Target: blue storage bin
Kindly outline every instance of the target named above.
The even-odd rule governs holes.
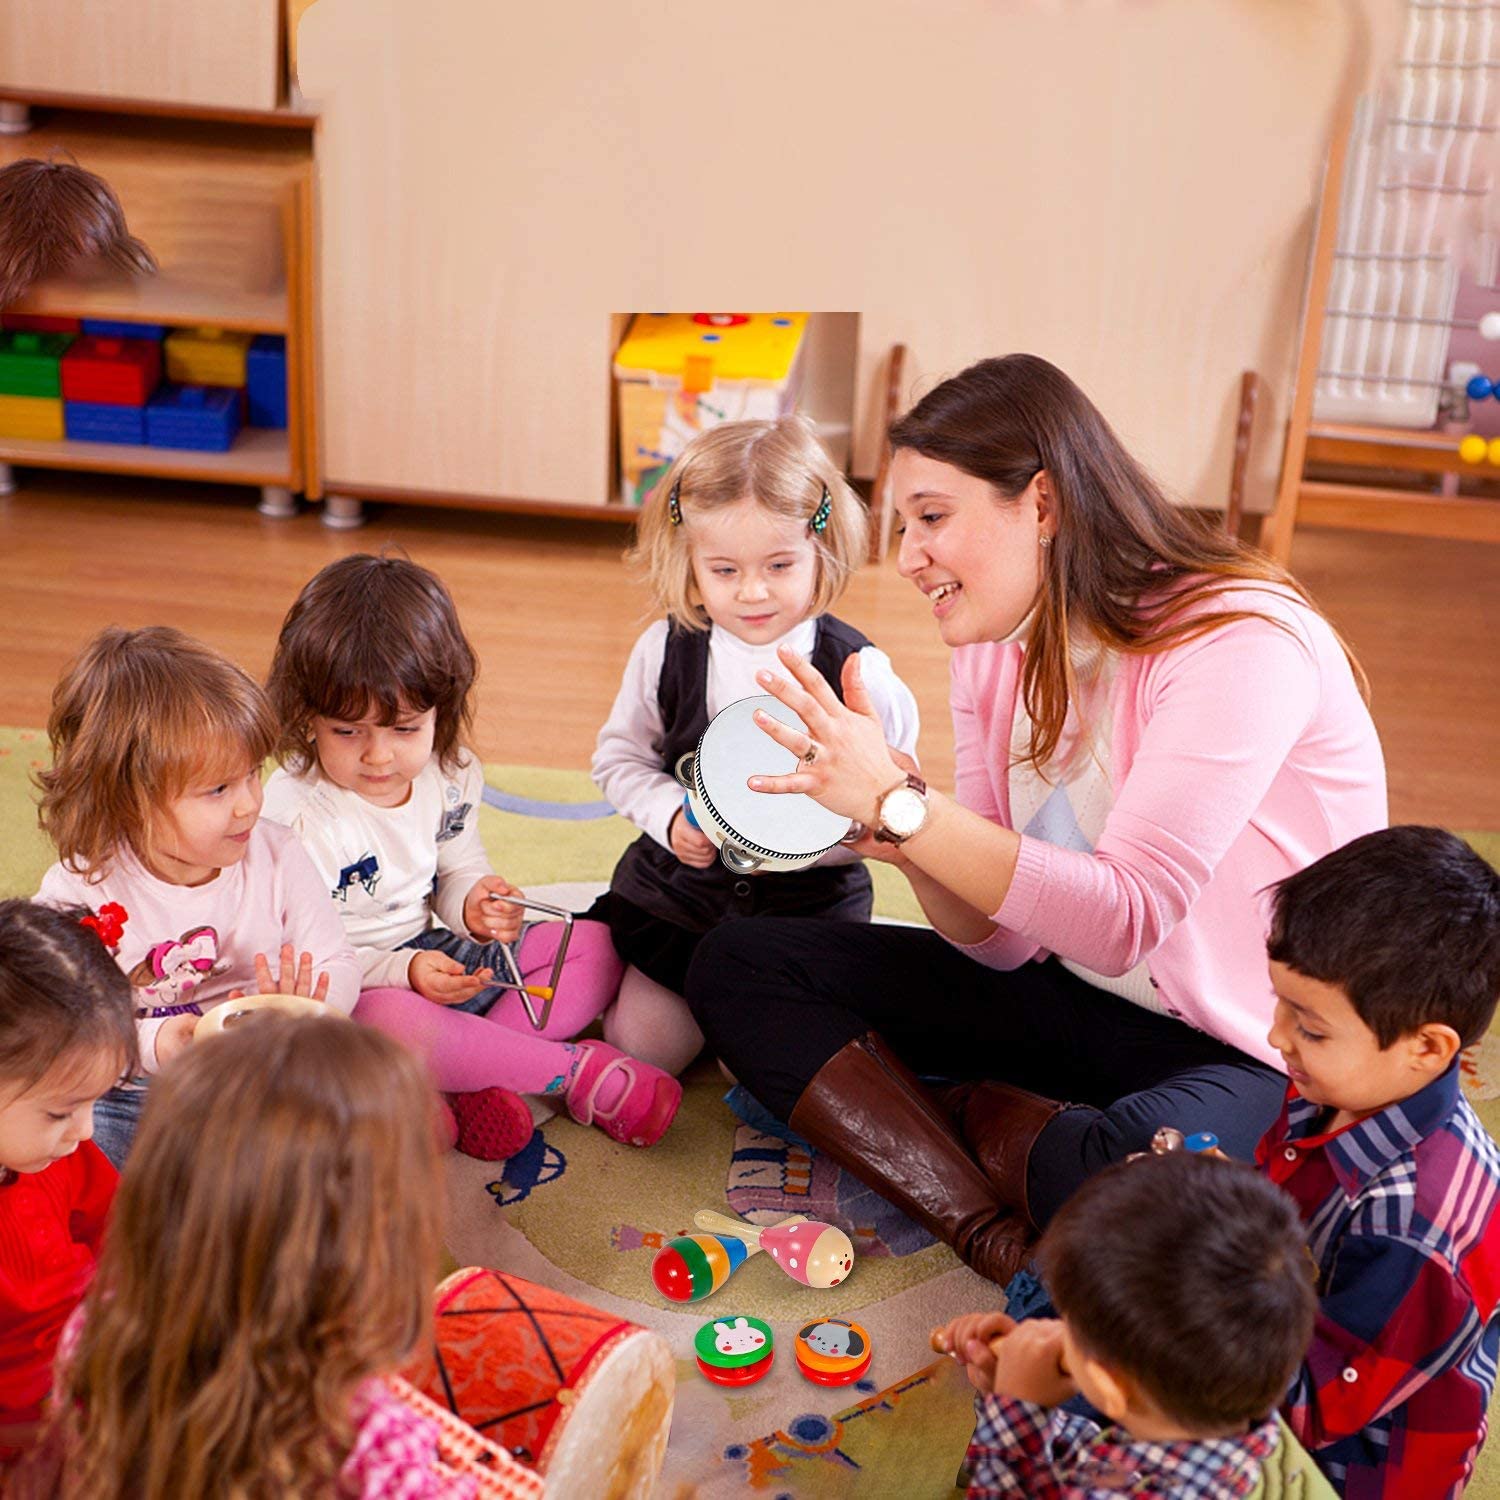
[[[129,338],[159,341],[164,339],[166,331],[165,325],[124,321],[83,318],[82,323],[84,333],[100,337]]]
[[[142,445],[146,442],[144,408],[92,402],[64,402],[64,417],[66,437],[73,440]]]
[[[248,425],[263,428],[287,428],[287,384],[285,338],[277,335],[260,335],[254,339],[247,353]]]
[[[169,384],[162,387],[145,408],[146,440],[149,446],[206,451],[227,451],[232,445],[240,427],[240,391],[232,388]]]

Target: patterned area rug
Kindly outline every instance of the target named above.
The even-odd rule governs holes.
[[[449,1159],[450,1251],[456,1263],[499,1267],[662,1333],[677,1359],[677,1404],[659,1495],[668,1500],[753,1493],[768,1497],[948,1500],[972,1423],[970,1390],[947,1361],[933,1361],[926,1340],[931,1327],[959,1312],[995,1306],[995,1290],[858,1183],[806,1150],[740,1121],[723,1102],[727,1087],[714,1067],[700,1066],[688,1077],[679,1120],[659,1147],[637,1152],[537,1106],[540,1125],[528,1146],[501,1169],[454,1155]],[[602,885],[634,830],[612,815],[584,774],[492,765],[480,826],[497,869],[538,896],[582,909]],[[768,1225],[797,1212],[841,1226],[857,1249],[854,1274],[834,1290],[815,1291],[796,1283],[765,1255],[752,1256],[709,1299],[673,1305],[655,1293],[650,1261],[665,1240],[692,1229],[693,1212],[707,1207]],[[37,731],[0,730],[0,896],[33,892],[52,855],[36,826],[28,782],[47,750]],[[692,1337],[705,1321],[739,1315],[765,1319],[782,1345],[770,1374],[757,1385],[729,1391],[706,1383],[695,1366]],[[868,1330],[874,1350],[870,1370],[854,1387],[822,1388],[799,1377],[790,1345],[797,1328],[816,1315],[852,1319]],[[1500,1036],[1493,1034],[1464,1058],[1465,1087],[1489,1130],[1500,1133]],[[877,915],[912,921],[920,917],[906,885],[892,870],[875,867]],[[1483,1460],[1468,1495],[1500,1500],[1500,1457]],[[1500,863],[1500,834],[1469,834],[1483,854]]]

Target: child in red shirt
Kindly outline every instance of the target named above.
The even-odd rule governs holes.
[[[0,1466],[32,1440],[52,1378],[52,1366],[60,1330],[81,1298],[92,1274],[116,1180],[116,1172],[92,1141],[94,1104],[137,1059],[130,986],[102,939],[119,912],[97,917],[22,900],[0,901]]]

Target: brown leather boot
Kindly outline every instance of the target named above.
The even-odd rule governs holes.
[[[987,1179],[918,1080],[874,1031],[847,1044],[827,1061],[804,1090],[791,1114],[790,1125],[804,1138],[950,1246],[975,1270],[1003,1286],[1028,1259],[1033,1237],[1026,1222],[1000,1202]]]
[[[999,1201],[1021,1213],[1030,1229],[1037,1229],[1026,1198],[1027,1166],[1032,1147],[1046,1125],[1067,1105],[997,1081],[981,1080],[954,1085],[938,1092],[938,1102],[953,1122],[954,1128],[978,1161]]]

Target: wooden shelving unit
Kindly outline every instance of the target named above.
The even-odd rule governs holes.
[[[251,131],[219,123],[59,111],[26,135],[0,138],[0,162],[64,151],[109,182],[121,199],[130,227],[156,254],[161,266],[158,276],[120,280],[55,281],[35,289],[11,311],[220,328],[285,336],[288,368],[288,428],[284,431],[244,430],[230,451],[222,454],[73,441],[45,442],[0,437],[0,486],[13,465],[80,469],[259,486],[267,510],[285,510],[296,491],[320,498],[312,402],[314,350],[312,299],[312,157],[310,136],[282,129]]]

